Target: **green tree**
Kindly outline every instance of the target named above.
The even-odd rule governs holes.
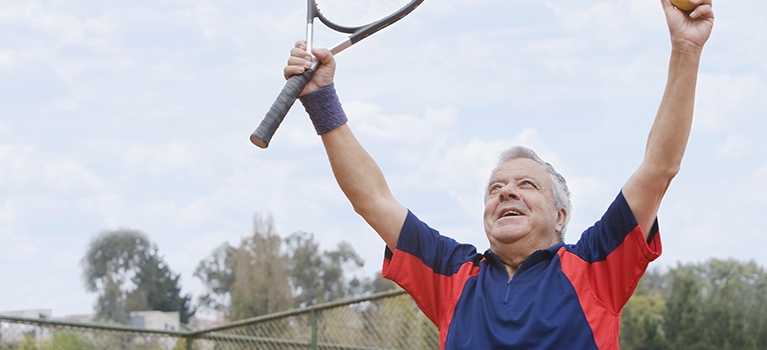
[[[234,270],[235,254],[237,249],[233,247],[227,242],[215,249],[209,257],[201,261],[195,270],[194,275],[202,281],[208,291],[199,298],[199,306],[205,308],[215,311],[222,314],[226,317],[230,315],[231,295],[231,289],[235,279]]]
[[[230,317],[235,320],[247,318],[285,310],[291,307],[293,303],[288,279],[289,273],[287,266],[287,255],[282,252],[282,240],[275,231],[273,220],[271,216],[264,220],[257,213],[254,217],[253,235],[242,240],[234,255],[234,278],[231,288],[231,296]]]
[[[172,272],[159,254],[156,246],[152,244],[143,232],[131,230],[104,231],[90,242],[85,256],[81,261],[86,288],[89,292],[98,292],[99,296],[95,307],[98,318],[125,324],[129,322],[130,311],[156,310],[161,311],[179,311],[181,322],[187,323],[190,316],[194,314],[191,304],[191,296],[180,296],[179,275]]]
[[[663,316],[666,310],[664,295],[669,286],[669,276],[656,269],[646,271],[640,280],[634,294],[623,309],[621,317],[620,342],[621,350],[659,350],[668,348],[664,330],[664,320]]]
[[[108,320],[120,323],[128,323],[129,319],[129,313],[126,307],[125,293],[121,290],[121,286],[114,279],[110,272],[103,277],[102,285],[95,307],[97,318],[103,320]],[[99,289],[89,289],[89,291],[99,291]]]
[[[637,291],[632,297],[623,309],[621,320],[621,330],[620,337],[621,349],[626,350],[658,350],[667,348],[666,340],[663,331],[663,314],[665,310],[665,303],[660,292],[653,292],[651,295],[644,291]]]
[[[395,284],[382,278],[378,272],[374,278],[361,278],[350,276],[351,272],[363,266],[364,262],[349,243],[341,242],[333,250],[321,251],[320,246],[312,234],[299,231],[282,240],[276,232],[272,217],[263,218],[257,213],[254,217],[253,235],[241,241],[236,248],[225,242],[198,264],[194,276],[200,279],[207,290],[198,300],[198,306],[217,312],[233,319],[252,317],[293,307],[300,307],[397,288]]]
[[[635,294],[627,304],[622,313],[621,345],[623,349],[767,349],[767,273],[753,262],[741,262],[734,260],[712,259],[702,264],[679,264],[664,274],[651,270],[642,278]]]
[[[129,319],[126,303],[126,289],[128,288],[132,278],[138,271],[142,261],[147,259],[150,251],[150,244],[148,238],[140,231],[119,231],[105,232],[92,240],[85,256],[81,262],[84,270],[83,275],[86,285],[86,289],[90,292],[98,292],[99,296],[96,306],[97,317],[123,323],[128,323]]]
[[[364,265],[364,261],[347,242],[340,242],[334,250],[320,252],[319,244],[312,234],[300,231],[292,234],[284,240],[288,247],[290,278],[296,307],[304,307],[319,303],[337,300],[350,296],[359,295],[370,289],[364,282],[354,277],[349,279],[346,272],[359,268]]]
[[[128,294],[128,308],[132,311],[146,310],[169,311],[179,311],[180,323],[188,323],[190,318],[196,311],[191,304],[191,295],[181,296],[180,274],[173,273],[158,252],[156,247],[153,246],[153,251],[149,258],[139,270],[134,279],[137,288]]]
[[[692,266],[684,266],[680,264],[669,272],[672,281],[666,303],[667,307],[663,315],[665,321],[664,328],[667,339],[671,349],[677,349],[687,346],[691,349],[706,349],[706,344],[700,328],[702,321],[702,309],[701,285],[696,277]]]
[[[767,315],[767,304],[765,304],[767,277],[763,269],[753,262],[743,263],[731,259],[725,260],[712,259],[703,264],[689,266],[701,287],[699,294],[701,301],[699,331],[707,348],[726,349],[765,349],[759,340],[764,338],[765,322]]]

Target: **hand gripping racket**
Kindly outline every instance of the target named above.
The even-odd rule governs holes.
[[[315,18],[317,18],[330,29],[343,33],[352,34],[346,39],[333,47],[329,50],[335,55],[355,44],[365,38],[398,21],[410,13],[425,0],[308,0],[307,17],[307,51],[311,53]],[[295,75],[289,78],[281,92],[256,130],[251,134],[250,139],[252,143],[261,148],[266,148],[275,132],[307,83],[311,80],[320,62],[315,58],[312,68],[299,75]]]

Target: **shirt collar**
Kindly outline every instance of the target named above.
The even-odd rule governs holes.
[[[546,249],[540,250],[533,252],[520,266],[520,270],[536,264],[544,260],[549,260],[553,258],[557,253],[565,244],[564,242],[560,242]],[[489,264],[494,265],[492,266],[505,269],[503,263],[489,248],[484,255]]]

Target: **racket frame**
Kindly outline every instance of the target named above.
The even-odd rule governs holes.
[[[398,21],[409,14],[425,0],[416,0],[412,1],[397,11],[377,21],[360,26],[348,27],[337,24],[325,17],[317,6],[316,0],[307,0],[306,50],[312,58],[312,67],[302,74],[290,77],[282,91],[257,129],[250,135],[250,139],[253,144],[261,148],[267,148],[271,139],[300,92],[309,81],[320,64],[319,60],[311,54],[314,34],[314,21],[316,17],[327,27],[338,32],[351,34],[349,37],[330,48],[330,52],[335,56],[358,42]],[[270,116],[277,108],[281,111],[274,117]],[[292,93],[286,93],[288,85],[292,85]],[[302,81],[301,85],[295,83],[299,76]],[[281,108],[276,105],[282,104]]]

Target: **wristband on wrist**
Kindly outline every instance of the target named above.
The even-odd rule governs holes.
[[[346,123],[348,119],[343,110],[340,102],[334,88],[334,83],[331,84],[299,98],[302,103],[312,122],[318,135],[322,135],[335,129]]]

